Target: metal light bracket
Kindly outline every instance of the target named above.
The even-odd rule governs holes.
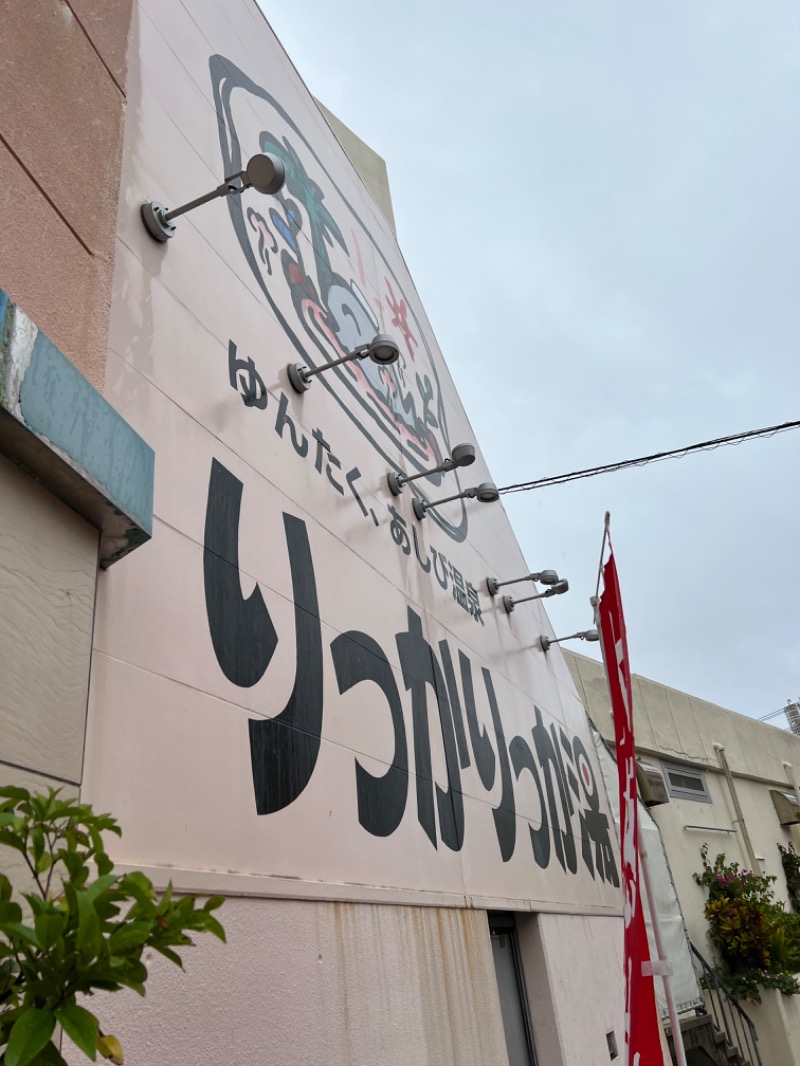
[[[399,347],[391,337],[385,334],[377,334],[372,340],[354,349],[342,357],[312,369],[301,363],[289,364],[287,374],[292,388],[298,393],[305,393],[311,386],[313,377],[340,365],[356,360],[369,359],[379,365],[386,366],[393,364],[399,357]]]
[[[273,194],[279,191],[285,182],[286,175],[284,163],[278,157],[268,153],[262,153],[252,157],[244,170],[225,179],[223,183],[209,193],[170,211],[163,203],[154,200],[141,206],[141,216],[145,226],[152,237],[161,243],[165,243],[175,234],[176,230],[173,220],[182,215],[217,198],[233,194],[239,194],[252,187],[263,194]]]
[[[423,477],[428,477],[438,473],[445,473],[460,467],[465,467],[473,464],[476,457],[476,450],[473,444],[459,444],[452,448],[451,455],[436,467],[413,475],[407,475],[391,472],[387,476],[387,484],[392,494],[396,496],[401,494],[405,484]]]
[[[561,580],[555,570],[544,570],[540,572],[531,573],[519,578],[504,581],[500,581],[496,578],[492,577],[487,578],[487,590],[492,597],[496,596],[499,589],[508,585],[528,581],[538,582],[545,585],[554,586]]]
[[[480,502],[487,503],[494,502],[499,499],[499,492],[494,484],[487,482],[467,489],[457,494],[440,500],[428,502],[415,498],[412,505],[415,516],[420,520],[425,518],[428,510],[458,499],[467,498],[477,498]]]
[[[567,592],[569,588],[567,580],[561,580],[550,588],[546,589],[544,592],[515,600],[513,597],[506,595],[503,596],[502,600],[505,611],[510,614],[518,604],[562,594]]]

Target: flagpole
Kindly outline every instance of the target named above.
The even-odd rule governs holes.
[[[647,850],[645,846],[640,823],[638,829],[638,853],[640,873],[643,881],[651,919],[657,956],[657,960],[643,965],[643,971],[646,965],[650,973],[642,973],[641,977],[661,975],[664,988],[675,1053],[678,1066],[687,1066],[685,1049],[669,978],[672,969],[664,956],[660,925],[652,893]],[[600,603],[599,590],[603,572],[605,550],[607,543],[611,548],[610,525],[610,512],[606,512],[604,518],[604,533],[602,542],[595,595],[589,600],[593,608],[595,625],[600,629]],[[600,647],[604,670],[608,684],[608,664],[606,658],[604,642],[601,638]],[[638,788],[636,802],[638,802]]]
[[[604,519],[604,533],[601,548],[597,577],[595,592],[594,596],[590,602],[594,609],[594,620],[596,626],[599,622],[598,612],[599,602],[599,590],[602,577],[603,567],[603,562],[606,544],[610,538],[610,512],[606,511]]]

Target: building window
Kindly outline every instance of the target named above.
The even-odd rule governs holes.
[[[683,766],[663,764],[663,769],[669,794],[674,798],[685,799],[706,803],[712,802],[707,786],[704,772]]]
[[[489,912],[489,929],[507,1047],[509,1066],[537,1066],[531,1022],[514,917],[511,913]]]

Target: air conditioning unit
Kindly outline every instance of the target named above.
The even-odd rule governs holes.
[[[786,826],[800,824],[800,809],[794,796],[789,796],[777,790],[770,790],[770,794],[778,816],[781,825]]]
[[[657,767],[637,760],[636,770],[638,788],[643,801],[648,808],[669,802],[669,796],[661,770]]]

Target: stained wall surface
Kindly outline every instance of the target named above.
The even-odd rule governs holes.
[[[542,914],[520,919],[519,934],[532,1019],[541,1066],[571,1066],[574,1062],[587,1066],[605,1066],[610,1061],[607,1034],[612,1034],[618,1048],[624,1049],[624,1000],[622,942],[619,922],[615,919]],[[578,958],[602,960],[600,967],[575,965]]]
[[[178,1062],[183,1066],[240,1066],[244,1063],[296,1066],[322,1062],[337,1066],[405,1066],[408,1062],[424,1066],[484,1066],[507,1061],[496,985],[476,981],[476,975],[493,972],[485,912],[429,908],[233,899],[223,909],[229,945],[206,941],[188,953],[183,974],[159,957],[150,958],[147,1002],[123,995],[95,998],[94,1006],[108,1030],[120,1034],[127,1062],[141,1066]]]
[[[79,785],[81,778],[98,544],[98,532],[0,455],[0,678],[0,769],[5,783],[14,769],[41,776],[38,784]]]
[[[74,375],[73,366],[95,386],[102,386],[105,371],[125,97],[130,0],[0,0],[0,233],[0,320],[0,410],[2,450],[0,457],[0,781],[39,790],[57,786],[74,795],[81,778],[98,552],[98,531],[67,505],[46,475],[73,457],[32,427],[13,421],[28,364],[15,363],[16,350],[36,335]],[[58,407],[55,375],[37,387],[25,378],[26,400],[43,400],[49,412]],[[24,438],[26,460],[21,462],[14,443]],[[87,427],[72,425],[76,437]],[[8,863],[5,847],[0,862]]]
[[[95,386],[102,386],[105,369],[126,85],[126,56],[131,0],[0,0],[3,45],[0,57],[0,233],[0,286]]]

